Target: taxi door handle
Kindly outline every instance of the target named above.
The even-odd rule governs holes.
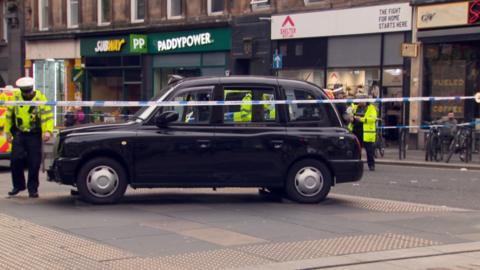
[[[284,141],[282,140],[272,140],[271,143],[274,149],[281,149],[283,147]]]
[[[206,149],[211,147],[211,141],[209,140],[197,140],[197,144],[198,143],[200,149]]]

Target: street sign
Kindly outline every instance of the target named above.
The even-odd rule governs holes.
[[[273,69],[274,69],[278,70],[283,68],[283,59],[282,55],[277,52],[276,52],[273,57]]]

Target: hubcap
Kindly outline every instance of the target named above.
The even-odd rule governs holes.
[[[317,168],[311,167],[305,167],[297,172],[295,179],[295,187],[298,192],[302,195],[307,197],[311,197],[315,196],[320,193],[323,187],[324,183],[323,175]]]
[[[97,166],[90,171],[87,177],[87,188],[91,194],[97,197],[107,197],[113,194],[117,190],[119,183],[119,179],[117,173],[111,167],[107,166]]]

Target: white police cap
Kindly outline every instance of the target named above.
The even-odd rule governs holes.
[[[21,77],[23,78],[19,78],[16,82],[16,86],[19,88],[27,88],[32,87],[33,89],[34,83],[34,79],[30,77]]]

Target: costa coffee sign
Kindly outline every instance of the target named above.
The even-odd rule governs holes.
[[[458,2],[434,5],[419,6],[417,10],[417,29],[457,26],[480,23],[480,0],[476,0],[474,1],[470,1]]]
[[[407,3],[396,4],[365,7],[340,10],[315,12],[272,16],[271,32],[272,40],[303,38],[363,34],[392,32],[407,31],[411,31],[412,9],[408,2]]]

